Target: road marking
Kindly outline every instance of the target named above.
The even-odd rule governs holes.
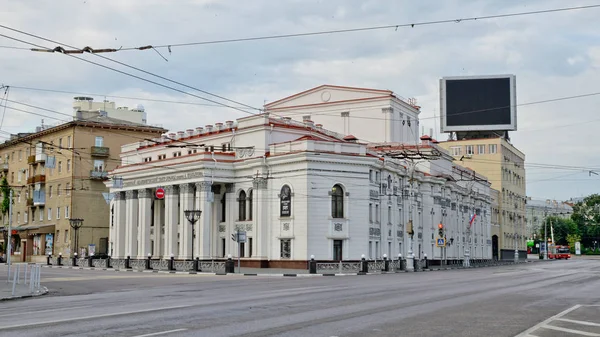
[[[586,332],[584,331],[571,329],[559,327],[549,325],[545,325],[540,328],[550,329],[558,331],[564,332],[581,335],[595,337],[600,337],[600,334],[596,333]]]
[[[583,325],[590,326],[600,327],[600,324],[586,321],[575,320],[562,318],[558,318],[555,320],[562,321],[563,321],[571,323]]]
[[[92,307],[91,305],[87,305],[85,306],[79,306],[63,308],[57,308],[41,310],[28,312],[25,314],[30,315],[34,315],[38,313],[53,311],[53,312],[56,311],[69,310],[85,308]],[[0,317],[5,318],[3,317],[16,316],[21,316],[25,313],[21,312],[19,312],[15,313],[1,314]]]
[[[178,306],[174,306],[158,308],[148,309],[133,311],[126,312],[112,313],[107,314],[86,316],[55,320],[51,321],[37,322],[33,322],[15,325],[9,326],[0,326],[0,330],[6,330],[26,327],[30,327],[51,324],[62,323],[67,322],[84,320],[96,318],[101,318],[117,316],[125,315],[158,311],[175,309],[186,308],[194,305],[180,305]]]
[[[514,337],[525,337],[529,335],[534,331],[546,325],[550,322],[567,314],[570,312],[575,310],[581,307],[581,305],[576,305],[563,311],[549,318],[542,322],[537,324]]]
[[[166,331],[153,333],[141,335],[131,336],[134,337],[146,337],[162,335],[171,333],[176,332],[186,331],[188,329],[183,328],[182,329],[178,329]]]

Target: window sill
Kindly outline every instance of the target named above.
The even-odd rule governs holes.
[[[328,217],[328,220],[339,221],[346,221],[349,219],[345,218],[338,218]]]
[[[288,216],[290,217],[278,217],[278,220],[292,220],[295,218],[292,216]]]

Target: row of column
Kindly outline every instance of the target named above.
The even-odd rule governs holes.
[[[143,259],[153,252],[154,257],[168,258],[172,255],[179,259],[189,259],[194,258],[209,259],[216,255],[218,232],[217,227],[213,225],[213,205],[211,196],[212,182],[202,182],[166,186],[164,200],[154,200],[154,208],[152,204],[155,193],[155,189],[145,189],[116,192],[114,198],[114,228],[111,232],[114,258],[122,258],[127,257]],[[267,203],[254,202],[253,234],[256,251],[254,258],[267,259],[269,254],[268,207]],[[231,183],[226,188],[226,221],[228,225],[234,224],[236,205],[236,194]],[[267,178],[253,178],[254,197],[256,201],[268,200]],[[185,216],[184,210],[201,210],[202,214],[195,225],[196,231],[192,253],[192,226]],[[149,233],[154,223],[154,237]],[[154,239],[154,247],[150,247]],[[164,224],[164,234],[161,232]]]
[[[211,252],[210,242],[212,218],[212,204],[209,200],[212,182],[200,182],[193,184],[185,184],[165,186],[165,200],[154,200],[154,209],[152,203],[154,196],[154,189],[142,189],[115,193],[114,202],[114,208],[113,257],[120,258],[127,257],[144,259],[154,250],[154,256],[170,257],[172,255],[180,259],[189,259],[197,257],[204,259],[210,258]],[[185,216],[184,210],[201,210],[202,214],[196,225],[196,235],[194,243],[194,252],[192,252],[192,226]],[[150,230],[154,222],[154,247],[152,247]],[[162,231],[164,223],[164,238]]]

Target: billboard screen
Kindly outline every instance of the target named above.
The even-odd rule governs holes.
[[[516,116],[516,84],[514,75],[494,75],[490,76],[450,77],[445,77],[440,80],[441,118],[441,132],[467,131],[486,131],[490,130],[513,131],[517,129]]]

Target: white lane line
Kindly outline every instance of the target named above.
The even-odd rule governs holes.
[[[92,307],[91,305],[87,305],[85,306],[80,306],[61,308],[47,309],[43,310],[24,312],[20,312],[4,314],[1,314],[0,317],[5,318],[3,317],[28,315],[29,316],[34,315],[38,313],[53,311],[60,311],[78,309]]]
[[[555,320],[562,321],[563,321],[571,323],[583,325],[590,326],[600,327],[600,324],[592,322],[576,320],[562,318],[558,318]]]
[[[131,336],[134,337],[146,337],[162,335],[177,332],[185,331],[188,329],[183,328],[182,329],[178,329],[166,331],[153,333],[141,335]]]
[[[579,330],[570,329],[559,327],[549,325],[545,325],[541,327],[545,329],[550,329],[558,331],[564,332],[581,335],[595,337],[600,337],[600,334],[596,333],[587,332]]]
[[[77,317],[49,321],[39,322],[33,322],[15,325],[9,326],[0,326],[0,330],[5,330],[18,328],[38,326],[43,325],[60,323],[67,322],[84,320],[96,318],[101,318],[117,316],[158,311],[175,309],[186,308],[194,305],[181,305],[179,306],[174,306],[132,311],[127,312],[111,313],[107,314]]]
[[[570,312],[575,310],[581,307],[581,305],[576,305],[563,311],[555,315],[536,325],[515,336],[516,337],[525,337],[530,334],[534,331],[541,327],[546,325],[550,322],[567,314]]]

